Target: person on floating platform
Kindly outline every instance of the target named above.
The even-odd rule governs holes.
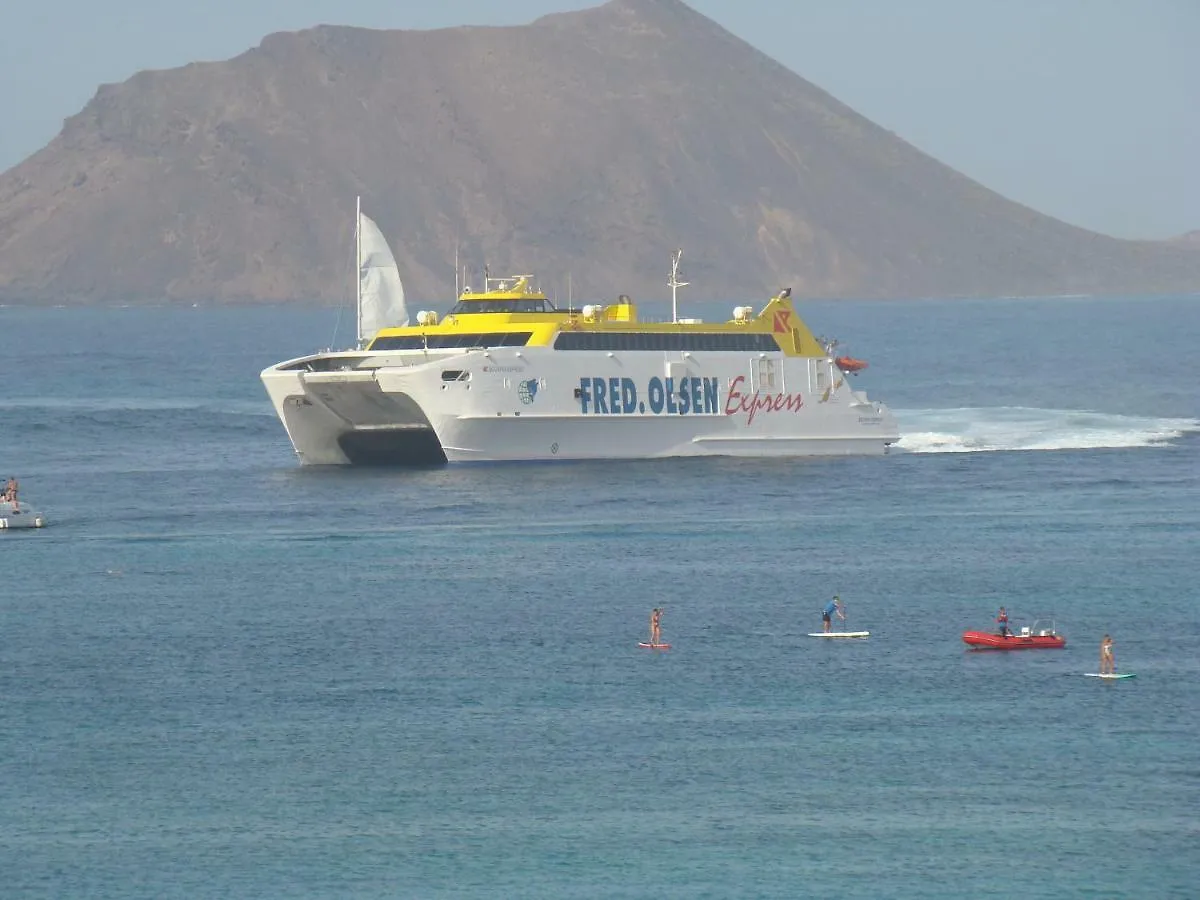
[[[653,608],[650,618],[650,644],[656,645],[661,643],[661,620],[663,608]]]
[[[840,596],[835,595],[832,600],[827,603],[822,611],[823,627],[823,631],[828,634],[831,630],[832,618],[835,613],[839,619],[844,621],[845,617],[844,610],[840,600]]]
[[[1100,674],[1115,674],[1114,640],[1106,633],[1101,641],[1100,650]]]

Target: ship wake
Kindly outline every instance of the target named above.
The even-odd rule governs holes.
[[[901,429],[901,439],[894,446],[900,450],[915,453],[955,453],[1028,450],[1056,450],[1154,447],[1168,445],[1188,434],[1200,434],[1200,420],[1189,418],[1148,417],[1108,414],[1091,411],[1044,409],[1021,407],[895,410]]]

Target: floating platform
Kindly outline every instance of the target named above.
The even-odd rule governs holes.
[[[809,633],[809,637],[824,638],[842,638],[853,639],[851,638],[863,639],[870,636],[870,631],[855,631],[853,632],[829,632]]]
[[[46,524],[44,515],[23,502],[16,505],[9,501],[0,501],[0,530],[27,528],[41,528]]]

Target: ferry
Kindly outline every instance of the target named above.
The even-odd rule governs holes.
[[[321,352],[281,362],[262,371],[261,379],[302,465],[419,465],[481,461],[619,459],[701,456],[780,457],[883,454],[899,437],[897,422],[886,406],[849,387],[844,370],[801,319],[786,288],[759,309],[737,305],[728,321],[710,323],[677,315],[679,250],[671,260],[672,321],[642,321],[634,301],[624,293],[610,303],[560,309],[535,287],[533,276],[486,277],[482,290],[463,289],[447,315],[421,310],[410,325],[395,261],[376,225],[359,211],[358,347],[350,350]]]

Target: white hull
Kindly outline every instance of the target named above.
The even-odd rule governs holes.
[[[870,631],[862,631],[860,632],[847,632],[809,633],[808,636],[812,637],[828,639],[864,639],[870,636]]]
[[[831,359],[737,352],[645,352],[564,351],[532,345],[522,348],[329,353],[288,361],[262,371],[264,385],[302,463],[316,465],[363,463],[389,464],[518,460],[624,459],[701,456],[783,457],[882,454],[900,435],[890,410],[850,389]]]
[[[31,528],[40,528],[44,526],[45,522],[44,516],[24,502],[20,502],[17,506],[7,501],[0,501],[0,530]]]

